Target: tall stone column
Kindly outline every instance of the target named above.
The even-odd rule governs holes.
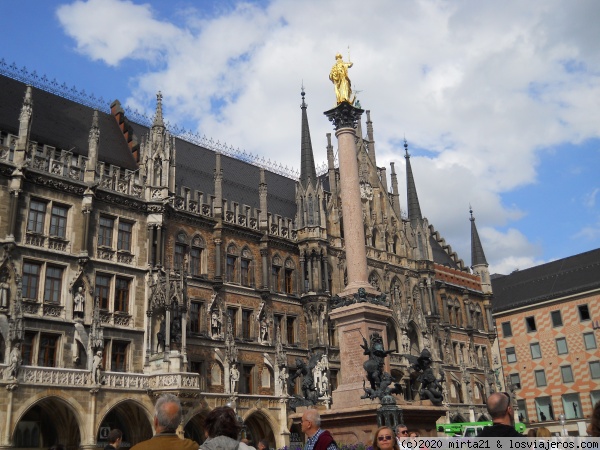
[[[342,102],[335,108],[324,113],[333,124],[338,142],[338,151],[340,178],[339,189],[341,193],[344,234],[348,283],[339,296],[350,296],[357,292],[359,288],[363,288],[369,293],[376,295],[380,294],[368,282],[363,215],[358,169],[355,127],[364,110],[354,107],[346,102]]]

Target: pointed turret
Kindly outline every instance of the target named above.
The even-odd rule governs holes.
[[[216,162],[215,160],[214,181],[214,190],[215,196],[214,200],[213,207],[214,214],[216,218],[221,218],[223,213],[222,180],[223,182],[223,171],[221,165],[221,153],[217,151],[215,154]]]
[[[491,292],[491,284],[487,261],[484,252],[478,233],[472,208],[470,206],[469,213],[470,211],[471,231],[471,265],[473,272],[481,277],[482,288],[484,292]]]
[[[264,168],[260,168],[259,196],[260,209],[259,224],[259,229],[267,234],[268,231],[268,217],[267,192],[268,194],[265,172]]]
[[[373,128],[373,124],[371,120],[370,114],[370,110],[366,110],[367,123],[367,129],[368,147],[369,155],[372,161],[373,166],[377,167],[376,159],[375,146]]]
[[[390,161],[391,171],[392,193],[392,207],[398,219],[401,220],[401,210],[400,206],[399,193],[397,175],[395,171],[395,163]]]
[[[98,121],[98,111],[94,110],[93,119],[88,138],[88,158],[84,178],[85,183],[93,183],[95,179],[96,166],[98,162],[98,151],[100,132]]]
[[[314,186],[317,180],[311,140],[306,110],[307,106],[305,102],[305,92],[303,86],[302,88],[301,94],[302,98],[301,110],[302,108],[301,129],[301,168],[300,181],[305,190],[309,184]]]
[[[27,150],[32,121],[33,104],[32,95],[32,87],[28,84],[19,117],[19,132],[15,150],[14,163],[18,166],[22,165],[26,159]]]
[[[162,109],[162,94],[160,90],[157,94],[157,101],[155,114],[153,122],[153,128],[156,127],[163,127],[164,129],[164,123]]]
[[[413,228],[416,228],[422,221],[422,216],[419,202],[411,166],[410,159],[410,155],[408,152],[408,145],[406,140],[404,141],[406,165],[407,187],[407,195],[408,217]]]

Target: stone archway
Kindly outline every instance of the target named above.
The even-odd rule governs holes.
[[[205,439],[204,424],[205,418],[205,414],[195,414],[184,426],[184,437],[193,440],[199,444],[203,443]]]
[[[108,431],[114,428],[120,429],[123,433],[123,447],[132,446],[144,440],[149,439],[153,436],[153,429],[148,417],[147,411],[140,405],[133,401],[123,401],[112,407],[103,418],[100,423],[95,438],[98,446],[103,448],[108,443],[105,438]]]
[[[56,444],[63,444],[67,450],[73,450],[78,449],[81,443],[81,434],[77,416],[71,405],[59,397],[46,397],[37,402],[26,411],[17,423],[12,440],[14,447],[23,449],[32,448],[48,448]]]
[[[269,441],[269,448],[277,448],[275,435],[271,425],[269,417],[260,411],[253,411],[244,421],[246,437],[254,447],[257,447],[259,440],[266,439]]]

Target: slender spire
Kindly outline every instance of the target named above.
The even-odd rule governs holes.
[[[470,205],[469,207],[471,226],[471,266],[474,267],[480,265],[488,265],[480,239],[478,233],[472,209]]]
[[[156,96],[157,99],[156,110],[153,123],[153,127],[157,126],[164,127],[163,115],[162,110],[162,93],[159,91]]]
[[[421,223],[422,219],[421,211],[414,179],[410,162],[410,155],[408,152],[408,145],[406,139],[404,141],[406,165],[407,185],[407,196],[408,216],[412,226],[414,228]]]
[[[302,110],[301,129],[301,167],[300,182],[305,189],[309,183],[314,185],[316,182],[316,173],[310,133],[306,111],[307,107],[305,100],[305,93],[303,85],[301,92],[302,100],[301,108]]]

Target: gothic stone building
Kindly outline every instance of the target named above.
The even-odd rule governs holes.
[[[290,419],[290,396],[301,393],[300,378],[289,384],[285,382],[300,362],[320,353],[319,407],[336,409],[330,397],[340,375],[340,353],[335,324],[329,318],[332,297],[346,287],[345,237],[337,169],[331,137],[327,136],[327,171],[316,173],[304,94],[301,103],[300,177],[293,177],[275,167],[264,167],[215,142],[167,129],[159,93],[153,120],[125,112],[117,100],[107,109],[84,96],[3,64],[0,80],[0,357],[2,371],[0,405],[0,448],[43,448],[60,442],[72,449],[102,446],[109,428],[121,428],[129,445],[152,436],[153,400],[164,391],[177,394],[184,404],[183,434],[200,442],[204,439],[203,420],[211,408],[231,403],[245,422],[244,434],[253,441],[266,437],[277,448],[300,439]],[[410,387],[409,355],[428,347],[434,356],[436,373],[445,373],[447,420],[465,420],[485,415],[484,398],[496,387],[489,364],[490,342],[495,336],[490,322],[491,290],[485,258],[472,217],[473,270],[469,270],[421,214],[407,147],[407,215],[401,211],[397,176],[392,163],[390,190],[386,168],[377,166],[372,120],[367,110],[365,134],[359,121],[356,133],[369,282],[390,299],[393,316],[386,325],[391,375],[406,388],[399,402],[420,402]],[[352,434],[337,439],[352,443]]]

